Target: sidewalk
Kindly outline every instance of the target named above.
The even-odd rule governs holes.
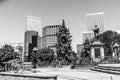
[[[92,71],[91,70],[79,69],[75,70],[77,69],[71,69],[66,67],[64,68],[51,68],[43,69],[39,69],[40,73],[34,73],[34,75],[58,75],[58,80],[64,80],[63,78],[65,78],[65,80],[70,80],[70,79],[67,78],[71,78],[71,80],[106,80],[111,80],[111,78],[114,80],[120,80],[120,75],[109,74],[100,72]]]
[[[83,69],[76,69],[78,70],[74,69],[71,69],[67,67],[63,67],[65,68],[48,68],[34,69],[38,71],[39,72],[33,73],[30,71],[25,71],[22,73],[11,73],[14,74],[22,74],[27,75],[38,76],[42,76],[57,75],[58,76],[57,80],[120,80],[120,75],[109,74],[105,73],[99,72],[89,70],[85,69],[87,70]],[[9,72],[4,72],[7,73]]]

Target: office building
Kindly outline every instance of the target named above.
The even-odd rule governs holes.
[[[50,25],[52,26],[47,26],[43,28],[43,32],[42,35],[43,33],[42,42],[42,48],[49,47],[51,46],[52,47],[53,45],[54,47],[57,42],[57,38],[56,34],[59,30],[59,27],[61,27],[61,25]]]
[[[42,36],[42,31],[41,22],[41,18],[39,17],[31,16],[27,16],[26,20],[26,24],[25,31],[31,31],[32,30],[37,31],[40,36]]]
[[[96,13],[86,14],[87,16],[87,27],[88,31],[93,31],[95,28],[96,25],[99,29],[101,34],[103,31],[104,33],[104,22],[103,17],[104,19],[104,13],[102,12],[100,13]]]
[[[37,43],[37,47],[38,49],[42,49],[42,37],[40,36],[38,36]]]
[[[33,45],[36,46],[36,43],[38,41],[34,42],[35,40],[33,40],[34,38],[33,36],[38,36],[38,32],[35,31],[27,31],[25,32],[25,37],[24,37],[24,61],[26,61],[27,62],[28,61],[29,62],[30,61],[30,56],[32,52],[32,49],[33,49]],[[33,42],[34,44],[32,44]],[[35,37],[36,38],[36,37]]]
[[[37,47],[37,37],[43,34],[42,33],[41,21],[40,17],[28,16],[27,15],[26,22],[25,30],[24,43],[24,61],[28,62],[27,61],[29,62],[33,51],[34,46],[35,47]]]
[[[84,43],[86,39],[90,40],[94,38],[94,32],[92,31],[85,31],[87,32],[82,32],[83,42]]]

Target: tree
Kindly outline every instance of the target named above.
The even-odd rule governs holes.
[[[92,59],[91,60],[90,49],[90,43],[89,39],[86,39],[84,43],[83,44],[84,47],[83,48],[81,52],[81,60],[80,58],[81,61],[79,62],[83,62],[80,64],[87,64],[85,65],[89,64],[90,64],[90,63]]]
[[[36,58],[38,66],[39,65],[43,65],[41,66],[50,65],[52,62],[54,57],[53,54],[54,56],[54,51],[52,49],[48,48],[42,48],[44,49],[39,49],[37,53],[36,51],[36,56],[33,54],[32,53],[31,60],[33,63],[34,59],[35,58]]]
[[[1,62],[5,62],[10,60],[18,58],[18,53],[14,51],[14,48],[10,45],[7,45],[3,46],[0,50],[0,54]]]
[[[69,31],[69,30],[65,25],[64,19],[62,25],[59,29],[59,32],[56,34],[57,38],[57,42],[56,46],[57,52],[57,58],[65,64],[68,64],[73,61],[71,59],[72,52],[71,41],[72,41],[71,37],[72,37]]]
[[[118,32],[113,32],[112,40],[112,44],[118,43],[120,46],[120,34],[116,33]]]
[[[17,52],[15,52],[13,47],[10,45],[6,45],[1,48],[0,49],[0,65],[5,71],[5,66],[6,64],[3,62],[7,62],[13,59],[19,59],[18,56],[19,56]],[[9,68],[7,67],[6,67],[7,70]],[[6,65],[8,66],[8,64]]]
[[[112,47],[111,46],[115,43],[116,39],[115,36],[118,34],[116,32],[109,30],[107,31],[106,31],[103,33],[99,35],[99,37],[100,41],[104,43],[105,56],[111,56],[112,54]]]

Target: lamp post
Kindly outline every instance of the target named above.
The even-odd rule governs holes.
[[[34,54],[33,64],[33,68],[36,68],[36,62],[37,62],[36,58],[36,54],[38,50],[35,46],[33,50]]]
[[[54,67],[58,66],[57,65],[56,63],[57,61],[57,57],[56,48],[53,48],[54,52]]]
[[[120,47],[119,49],[120,45],[116,43],[113,45],[114,52],[117,57],[117,61],[119,61],[119,51]]]

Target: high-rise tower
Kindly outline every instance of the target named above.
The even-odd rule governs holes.
[[[27,31],[25,32],[24,43],[24,61],[29,62],[30,60],[30,56],[32,52],[33,47],[33,43],[37,43],[35,42],[35,38],[33,41],[33,36],[37,36],[38,34],[38,32],[34,31]],[[35,45],[35,47],[36,47],[36,46]]]
[[[87,27],[88,31],[93,31],[96,25],[99,29],[101,34],[104,30],[104,22],[103,17],[104,19],[104,13],[102,12],[98,13],[85,14],[87,15]]]
[[[24,57],[24,61],[29,62],[33,51],[34,46],[35,47],[37,47],[37,43],[38,33],[40,37],[41,33],[42,35],[41,31],[42,27],[41,29],[41,19],[38,17],[31,16],[27,16],[26,21],[25,31],[24,42],[24,55],[23,53]]]
[[[28,16],[27,15],[26,22],[27,22],[26,25],[25,30],[28,31],[32,30],[37,31],[40,36],[42,36],[42,31],[41,22],[41,18],[40,17]]]
[[[43,28],[43,32],[42,43],[42,48],[53,46],[55,46],[55,45],[57,42],[57,38],[56,33],[59,32],[59,27],[61,27],[61,25],[49,25],[51,26],[47,26]]]

